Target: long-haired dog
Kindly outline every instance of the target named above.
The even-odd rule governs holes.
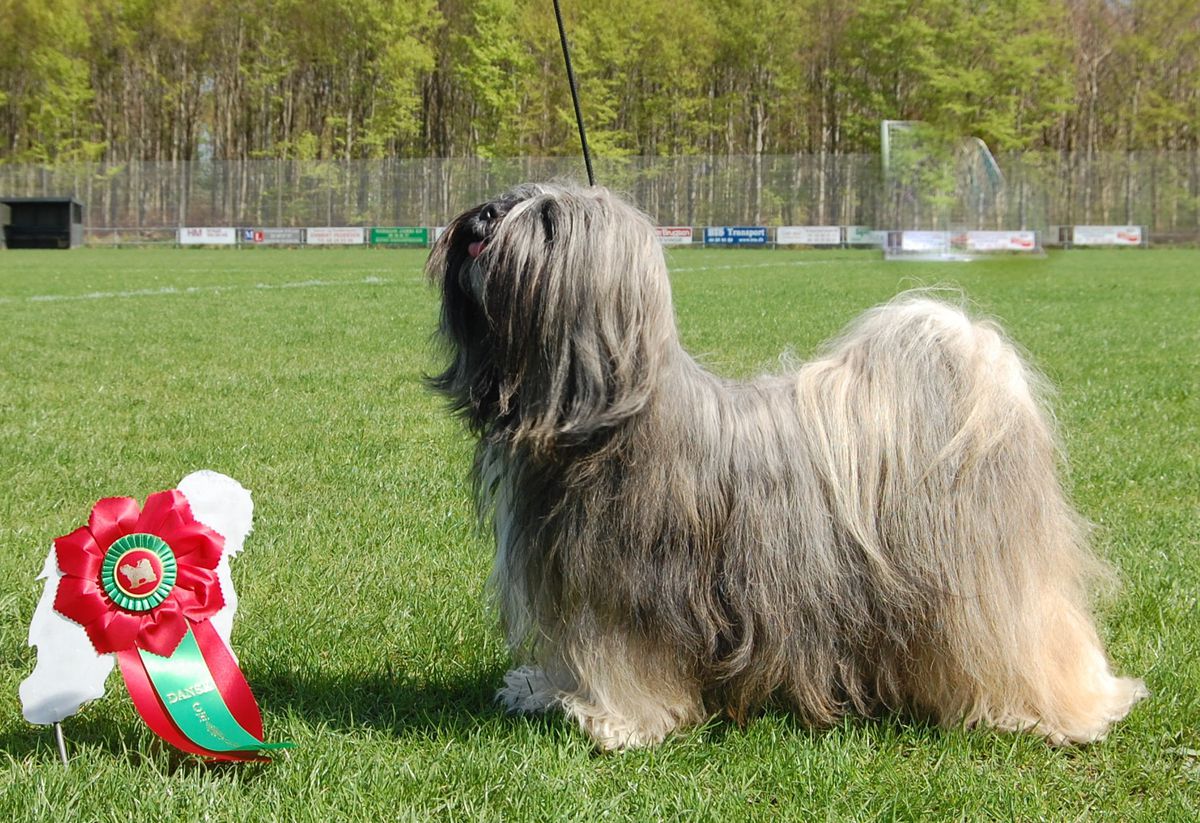
[[[1035,375],[994,324],[969,320],[959,309],[919,296],[904,296],[866,313],[818,358],[791,372],[739,383],[712,376],[686,354],[678,340],[664,256],[649,218],[604,189],[527,184],[457,217],[436,244],[427,267],[443,298],[440,331],[450,351],[449,367],[431,379],[479,437],[473,473],[481,516],[493,524],[497,548],[490,583],[518,669],[508,672],[498,698],[514,712],[561,708],[603,749],[650,745],[720,712],[739,720],[770,699],[784,700],[807,722],[826,725],[848,711],[908,710],[940,722],[1032,731],[1055,743],[1096,741],[1146,693],[1141,681],[1113,676],[1090,614],[1088,589],[1105,574],[1059,481],[1056,436]]]

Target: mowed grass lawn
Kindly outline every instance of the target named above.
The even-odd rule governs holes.
[[[1144,677],[1153,693],[1103,744],[1054,750],[1031,736],[939,729],[901,718],[849,719],[832,729],[809,731],[780,709],[770,709],[741,730],[718,721],[649,751],[601,757],[563,719],[509,719],[491,700],[508,660],[482,596],[492,544],[475,526],[466,479],[472,444],[421,379],[437,368],[436,299],[421,272],[425,252],[366,250],[160,250],[0,251],[0,819],[141,821],[279,819],[691,820],[1066,819],[1184,821],[1200,818],[1200,555],[1197,532],[1200,479],[1200,251],[1057,252],[1044,259],[947,264],[886,263],[870,252],[682,250],[671,254],[677,319],[688,348],[718,373],[737,377],[775,368],[783,351],[805,358],[860,311],[914,285],[960,288],[981,313],[999,318],[1055,384],[1075,500],[1094,524],[1097,549],[1117,567],[1126,585],[1101,611],[1104,635],[1119,671]],[[255,529],[233,568],[241,603],[233,641],[262,708],[269,738],[298,744],[269,765],[209,766],[162,746],[139,722],[117,674],[108,681],[109,694],[65,723],[72,768],[59,765],[51,731],[23,722],[16,688],[35,663],[25,632],[41,586],[34,581],[52,539],[84,523],[93,501],[111,495],[147,496],[201,467],[225,471],[254,492]]]

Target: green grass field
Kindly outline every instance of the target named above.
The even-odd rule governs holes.
[[[982,314],[998,317],[1055,384],[1075,500],[1094,524],[1097,549],[1116,565],[1126,585],[1101,611],[1104,634],[1119,671],[1144,677],[1153,694],[1103,744],[1054,750],[1033,737],[933,728],[900,718],[850,719],[830,730],[806,730],[782,711],[770,710],[741,730],[716,722],[651,751],[601,757],[562,719],[513,719],[499,713],[490,700],[508,661],[481,595],[492,546],[473,524],[466,478],[472,444],[420,379],[437,368],[435,296],[421,275],[424,252],[356,250],[162,250],[0,251],[0,819],[139,821],[284,819],[687,820],[1195,820],[1200,818],[1200,510],[1200,250],[1085,251],[963,264],[886,263],[870,252],[680,251],[672,254],[674,297],[685,344],[713,370],[734,377],[772,369],[783,351],[804,357],[860,311],[910,286],[959,287]],[[64,724],[73,764],[63,771],[50,732],[22,720],[16,687],[35,664],[25,633],[41,586],[34,579],[52,539],[84,523],[92,502],[107,495],[146,496],[198,468],[213,468],[239,479],[256,497],[255,529],[233,568],[241,603],[233,641],[263,710],[268,737],[298,744],[271,765],[210,766],[172,752],[142,727],[115,673],[107,695]]]

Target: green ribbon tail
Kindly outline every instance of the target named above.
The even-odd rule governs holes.
[[[292,748],[292,742],[266,743],[242,727],[225,701],[193,633],[190,628],[170,658],[139,649],[139,654],[152,685],[173,722],[186,737],[198,746],[217,752],[271,750]]]

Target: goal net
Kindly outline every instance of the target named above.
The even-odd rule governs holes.
[[[884,247],[887,258],[962,260],[995,253],[1036,253],[1042,250],[1035,232],[1003,225],[1005,179],[988,146],[981,139],[950,136],[922,122],[889,120],[882,123],[881,144],[885,199],[883,213],[889,229]]]

